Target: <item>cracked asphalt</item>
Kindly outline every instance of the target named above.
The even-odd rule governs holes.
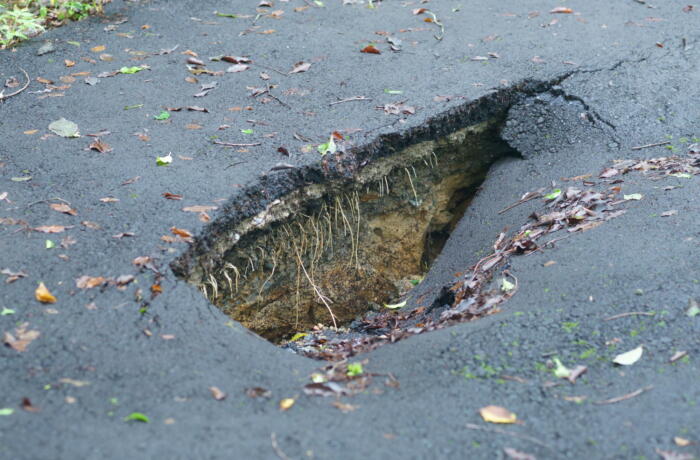
[[[606,188],[597,175],[615,160],[684,155],[698,133],[700,89],[698,7],[688,10],[686,2],[566,1],[572,14],[551,14],[558,3],[539,1],[397,3],[308,2],[293,0],[261,8],[241,2],[116,1],[107,6],[107,16],[64,26],[0,54],[2,82],[26,70],[33,81],[25,92],[0,102],[0,269],[27,275],[0,285],[0,311],[0,331],[18,336],[17,327],[39,332],[23,351],[7,346],[0,348],[0,409],[0,451],[3,458],[340,458],[508,458],[508,447],[540,458],[691,458],[700,456],[699,316],[687,316],[689,300],[698,298],[700,241],[697,225],[700,190],[697,177],[654,180],[639,172],[622,176],[621,193],[644,196],[626,204],[626,214],[534,254],[513,258],[510,270],[518,277],[518,292],[497,314],[385,346],[361,356],[366,372],[394,374],[401,388],[388,387],[378,377],[364,393],[341,399],[356,409],[345,414],[331,404],[335,399],[305,396],[302,389],[320,363],[277,348],[231,321],[169,268],[186,266],[192,255],[208,250],[236,222],[259,211],[303,182],[326,180],[316,146],[337,130],[347,134],[355,155],[345,161],[357,167],[406,146],[497,115],[505,116],[501,137],[523,156],[496,163],[416,294],[434,295],[487,253],[503,227],[517,228],[544,203],[537,199],[500,214],[529,190],[581,185],[580,175]],[[214,72],[225,71],[231,63],[208,61],[213,55],[251,56],[250,69],[234,73],[192,75],[185,67],[189,49]],[[497,426],[483,422],[477,410],[488,405],[503,406],[516,413],[522,424]],[[589,368],[574,384],[556,378],[546,364],[553,357]],[[84,275],[109,278],[134,275],[127,285],[79,290],[75,281]],[[47,126],[62,117],[77,123],[82,137],[70,139],[52,135]],[[613,356],[641,345],[645,351],[638,363],[622,368],[611,364]],[[404,101],[417,109],[414,115],[389,115],[375,107]],[[193,233],[194,243],[163,241],[173,226]],[[58,301],[43,305],[33,298],[38,283],[43,281]],[[132,265],[133,258],[151,256],[163,278]],[[154,119],[165,107],[206,107],[207,112],[180,110],[162,122]],[[444,26],[444,38],[437,40],[440,28],[412,10],[427,7]],[[103,154],[89,149],[95,132],[113,149]],[[216,206],[206,222],[183,206]],[[249,398],[244,391],[252,386],[271,390],[272,398]],[[150,67],[135,74],[98,75],[141,64]],[[123,421],[132,411],[148,415],[149,423]],[[55,212],[50,204],[67,203],[78,215]],[[401,38],[401,51],[391,52],[386,35]],[[49,234],[34,230],[42,226],[65,226],[61,233]],[[156,158],[171,152],[173,164],[157,167]],[[288,74],[299,61],[312,64],[306,72]],[[287,412],[277,407],[283,397],[297,400]],[[220,402],[211,396],[212,385],[229,394]],[[218,84],[204,97],[193,96],[214,80]],[[36,55],[47,40],[56,48],[50,54]],[[260,145],[229,148],[211,141]],[[163,292],[151,299],[150,286],[158,282]],[[381,55],[359,52],[373,42]],[[360,95],[371,100],[331,103]],[[688,354],[671,364],[668,359],[681,350]],[[182,195],[182,200],[165,200],[163,193]],[[261,86],[270,92],[254,97],[250,93]],[[271,171],[280,162],[295,168]],[[645,312],[609,320],[614,314]]]

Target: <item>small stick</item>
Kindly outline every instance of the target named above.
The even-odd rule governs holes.
[[[329,103],[329,106],[332,106],[338,104],[354,101],[370,101],[373,99],[363,96],[353,96],[355,97],[351,97],[333,102]]]
[[[640,315],[641,316],[655,316],[655,312],[642,312],[635,311],[631,312],[628,312],[615,315],[608,317],[603,320],[608,321],[625,317],[632,316]]]
[[[283,460],[290,460],[290,459],[281,449],[278,444],[276,436],[276,433],[272,432],[271,435],[271,441],[272,447],[277,456]]]
[[[538,439],[530,436],[517,433],[494,427],[487,427],[469,423],[465,424],[467,429],[491,432],[502,434],[529,441],[548,449],[553,450],[551,447]]]
[[[271,93],[271,89],[269,84],[267,84],[267,94],[272,98],[282,105],[288,108],[289,109],[291,109],[291,106],[282,101]]]
[[[0,91],[0,102],[10,97],[17,95],[23,91],[27,89],[30,83],[30,79],[28,74],[24,69],[20,67],[20,69],[24,74],[27,81],[25,85],[17,91],[13,93],[11,93],[7,95],[4,94],[4,90]]]
[[[231,143],[214,140],[213,142],[214,144],[227,146],[234,147],[247,147],[258,146],[262,144],[260,142],[254,143]]]
[[[252,63],[252,64],[278,73],[285,76],[286,78],[288,75],[288,74],[281,71],[272,67],[268,66],[255,62],[256,63]]]
[[[602,405],[605,404],[611,404],[627,400],[633,398],[653,389],[653,385],[648,386],[624,395],[606,400],[600,401],[595,401],[594,404]]]
[[[663,142],[653,143],[645,145],[640,146],[632,147],[632,150],[639,150],[647,148],[671,144],[671,141],[665,141]]]
[[[514,208],[535,198],[541,197],[542,196],[540,192],[530,192],[526,194],[525,195],[525,196],[516,202],[510,205],[498,212],[498,214],[501,214],[506,212],[509,210]]]

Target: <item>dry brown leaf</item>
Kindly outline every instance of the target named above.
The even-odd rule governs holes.
[[[291,74],[305,72],[311,67],[311,63],[300,61],[302,62],[297,62],[294,66],[294,67],[290,73]]]
[[[92,277],[85,275],[76,279],[76,287],[80,289],[89,289],[100,286],[107,282],[107,279],[103,277]]]
[[[549,14],[569,14],[573,13],[573,9],[566,7],[561,6],[563,7],[557,7],[551,10]]]
[[[55,303],[57,300],[55,296],[51,294],[51,293],[42,281],[41,281],[35,291],[35,297],[39,302],[46,303]]]
[[[343,403],[340,401],[336,401],[331,404],[345,414],[354,411],[360,406],[356,406],[348,403]]]
[[[137,266],[142,267],[152,262],[152,258],[148,256],[140,256],[133,259],[132,264]]]
[[[60,233],[68,229],[73,227],[71,226],[49,225],[51,226],[41,226],[33,228],[34,231],[45,233]]]
[[[191,232],[187,230],[178,228],[174,226],[170,228],[171,233],[172,233],[183,238],[191,238],[192,236]]]
[[[97,45],[99,46],[92,47],[90,51],[98,53],[103,51],[107,48],[103,45]]]
[[[68,205],[64,203],[52,203],[51,205],[50,203],[50,208],[55,211],[67,214],[74,216],[77,215],[77,210],[73,209]]]
[[[677,436],[673,438],[675,444],[680,447],[686,447],[693,443],[688,439]]]
[[[23,398],[22,399],[21,408],[26,411],[29,412],[35,413],[40,412],[40,408],[32,404],[29,398],[25,397]]]
[[[102,139],[97,138],[90,144],[88,148],[92,150],[94,150],[101,153],[107,153],[112,151],[113,149],[106,143],[101,140]]]
[[[64,59],[64,63],[66,67],[72,67],[76,64],[75,61],[70,60],[66,59],[65,61]]]
[[[6,345],[17,351],[22,352],[26,351],[27,346],[34,340],[40,336],[39,331],[33,330],[27,330],[29,323],[24,322],[14,330],[14,335],[8,332],[4,333],[3,341]]]
[[[24,272],[20,271],[21,272],[14,272],[11,270],[6,268],[1,270],[0,269],[0,274],[6,275],[8,277],[5,281],[6,284],[9,284],[21,278],[29,276],[28,275],[28,274]]]
[[[36,129],[31,129],[33,130],[28,130],[23,132],[23,134],[28,135],[32,135],[37,133],[39,131]]]
[[[98,223],[90,221],[81,221],[81,224],[86,227],[93,230],[99,230],[101,227]]]
[[[168,193],[170,192],[166,192],[162,194],[163,197],[170,200],[180,200],[183,198],[182,195],[178,194]]]
[[[215,386],[212,386],[209,388],[214,399],[218,401],[224,400],[227,396],[227,394]]]
[[[368,45],[362,49],[361,50],[362,53],[373,54],[381,54],[381,51],[378,49],[373,45]]]

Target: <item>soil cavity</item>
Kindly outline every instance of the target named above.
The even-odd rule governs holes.
[[[200,287],[207,297],[229,316],[271,341],[279,342],[320,323],[327,326],[347,324],[362,314],[398,298],[420,280],[440,251],[490,166],[497,159],[514,152],[498,137],[496,123],[485,123],[459,130],[446,137],[413,145],[400,152],[375,161],[361,170],[352,181],[334,180],[301,188],[270,205],[265,211],[239,224],[234,230],[238,242],[227,250],[218,269],[207,275]]]

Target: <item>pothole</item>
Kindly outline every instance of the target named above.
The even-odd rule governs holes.
[[[228,240],[214,268],[207,273],[189,274],[190,281],[197,284],[207,298],[229,316],[270,341],[278,343],[320,324],[325,326],[346,325],[367,312],[394,301],[420,281],[440,251],[494,160],[516,153],[498,135],[500,120],[492,120],[458,130],[444,137],[416,144],[394,154],[374,161],[363,168],[350,180],[333,179],[319,184],[305,185],[268,205],[264,211],[241,222],[227,232]]]

